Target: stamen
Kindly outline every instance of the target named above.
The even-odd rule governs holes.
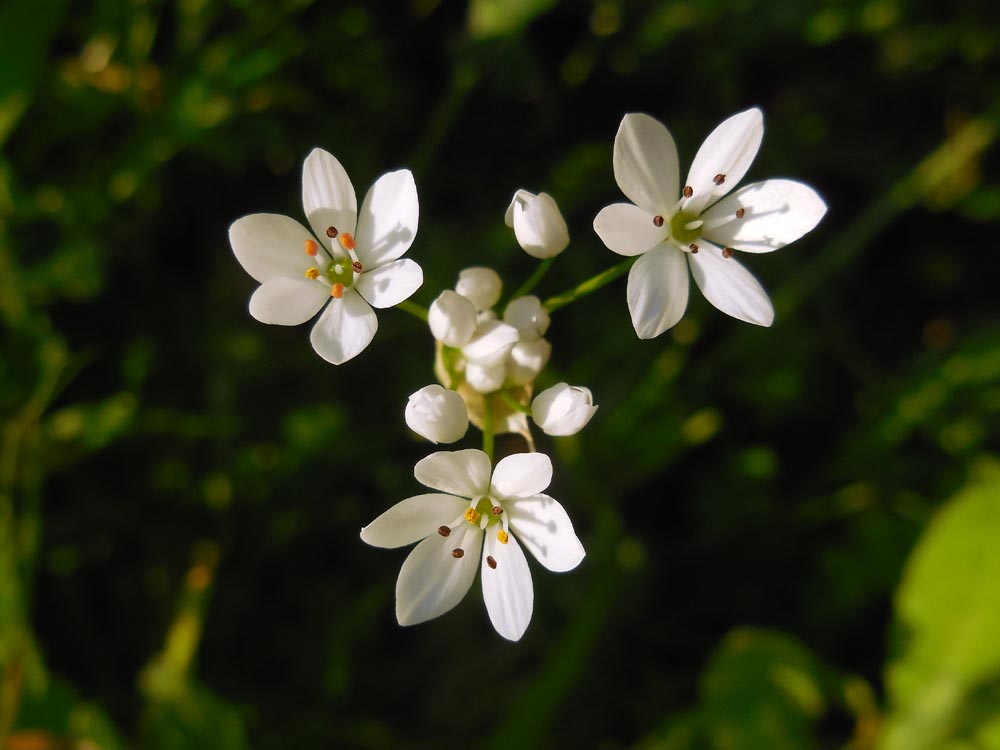
[[[347,250],[353,250],[355,247],[355,241],[352,235],[348,233],[344,232],[339,234],[338,240],[342,247]]]
[[[722,252],[722,257],[728,259],[733,257],[734,252],[731,247],[723,247]]]
[[[691,243],[688,248],[691,253],[696,255],[699,249],[698,245],[694,243]]]
[[[497,534],[498,541],[502,544],[507,544],[509,537],[506,531],[502,529],[500,529]]]
[[[443,537],[447,537],[450,535],[451,531],[450,527],[443,525],[438,528],[437,532]]]
[[[664,219],[662,215],[657,215],[653,217],[653,222],[654,226],[658,227],[662,227],[664,223]]]
[[[492,569],[496,569],[497,565],[497,562],[493,556],[487,556],[486,561],[488,566]]]
[[[314,267],[311,267],[305,271],[305,277],[311,280],[315,280],[319,277],[320,273],[318,269]]]
[[[335,298],[339,299],[343,297],[344,289],[344,285],[341,283],[334,283],[331,289],[331,296]]]
[[[464,550],[461,548],[457,548],[452,551],[452,556],[457,559],[463,558],[464,554]]]
[[[330,238],[336,238],[338,235],[338,230],[333,226],[329,226],[326,230],[326,235]]]
[[[491,509],[491,513],[495,516],[500,516],[503,512],[503,508],[500,506],[493,506]]]
[[[744,217],[745,213],[745,209],[741,207],[737,210],[735,214],[737,219],[741,219]]]
[[[318,250],[318,246],[316,242],[311,239],[307,239],[304,243],[304,249],[306,254],[311,257],[316,257]]]
[[[466,510],[464,514],[465,520],[471,524],[475,524],[480,520],[481,514],[471,507]]]
[[[691,198],[693,195],[693,188],[689,185],[684,187],[682,193],[685,198]]]
[[[725,180],[725,175],[721,173],[715,175],[713,181],[715,185],[722,185]]]
[[[363,267],[359,260],[352,263],[352,268],[355,273],[362,273]]]

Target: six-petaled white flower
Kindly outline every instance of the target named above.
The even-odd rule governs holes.
[[[708,136],[696,155],[683,188],[680,183],[677,151],[670,133],[662,123],[645,114],[626,114],[614,140],[613,169],[619,188],[633,202],[613,204],[602,209],[594,220],[594,229],[610,250],[625,256],[642,255],[628,272],[627,297],[633,325],[639,338],[654,338],[675,324],[684,313],[689,296],[688,266],[705,298],[718,309],[741,320],[768,327],[773,321],[774,310],[766,293],[754,276],[733,258],[733,250],[762,254],[782,247],[813,229],[826,212],[825,202],[810,186],[788,179],[773,179],[750,184],[725,197],[746,173],[759,148],[764,130],[761,110],[754,108],[729,117]]]
[[[339,160],[324,150],[314,148],[305,161],[303,172],[303,205],[312,233],[292,218],[275,214],[255,214],[239,218],[230,228],[229,237],[235,255],[246,271],[261,284],[250,300],[250,312],[259,322],[298,326],[326,308],[313,327],[310,340],[317,353],[332,364],[340,364],[359,354],[371,341],[378,327],[374,308],[386,308],[402,302],[421,286],[423,278],[420,266],[410,259],[400,259],[412,243],[418,226],[418,201],[412,174],[405,169],[385,174],[368,191],[359,215],[354,188]]]
[[[513,454],[499,461],[492,473],[490,459],[480,450],[433,453],[416,464],[414,474],[419,482],[439,492],[410,497],[390,508],[361,531],[362,540],[376,547],[393,548],[419,542],[402,565],[396,586],[396,614],[400,625],[413,625],[440,616],[460,603],[471,586],[478,566],[487,610],[497,633],[510,640],[519,640],[529,624],[533,607],[533,589],[530,571],[518,539],[546,569],[557,572],[572,570],[586,554],[562,505],[543,493],[552,479],[550,458],[540,453]]]

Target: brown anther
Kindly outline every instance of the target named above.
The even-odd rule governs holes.
[[[660,215],[656,215],[653,219],[654,226],[658,227],[662,227],[664,223],[664,218]]]
[[[502,514],[504,509],[500,506],[493,506],[491,509],[491,513],[496,516],[498,516]]]
[[[355,273],[362,273],[363,267],[359,260],[352,263],[352,268]]]
[[[333,226],[329,226],[326,230],[326,235],[330,238],[336,238],[338,235],[338,230]]]
[[[496,569],[497,565],[497,562],[493,556],[487,556],[486,561],[488,566],[492,569]]]
[[[715,175],[712,182],[716,185],[722,185],[725,180],[725,175],[721,173]]]
[[[728,259],[733,257],[734,252],[731,247],[723,247],[722,252],[722,257]]]
[[[442,525],[437,530],[439,534],[443,537],[447,537],[450,535],[451,531],[450,527]]]
[[[336,283],[332,285],[331,292],[331,296],[338,299],[342,298],[344,293],[344,285],[341,283]]]
[[[745,209],[744,208],[741,208],[737,209],[736,214],[735,214],[737,219],[741,219],[744,217],[745,213]]]
[[[457,559],[463,558],[464,554],[464,550],[461,548],[457,548],[452,551],[452,556]]]
[[[688,248],[692,254],[696,254],[698,252],[699,248],[697,244],[693,243],[691,243]]]
[[[689,198],[693,196],[693,188],[690,186],[685,186],[682,191],[685,198]]]

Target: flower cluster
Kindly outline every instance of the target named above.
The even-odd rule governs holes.
[[[401,626],[420,623],[446,613],[464,598],[479,568],[486,610],[498,634],[513,641],[522,638],[534,609],[531,573],[522,545],[547,570],[565,573],[582,563],[585,552],[563,505],[544,493],[552,479],[552,462],[535,448],[532,425],[551,437],[573,436],[588,424],[598,409],[588,388],[560,382],[535,395],[535,385],[551,358],[550,313],[595,290],[628,269],[627,302],[635,332],[642,340],[658,336],[678,322],[686,310],[689,289],[688,270],[709,303],[737,319],[769,327],[775,318],[770,299],[754,276],[734,258],[735,252],[766,253],[784,246],[813,229],[825,213],[825,203],[809,185],[786,179],[764,180],[732,191],[747,172],[763,138],[763,117],[755,108],[725,119],[700,146],[682,187],[676,148],[667,128],[647,114],[626,114],[614,142],[612,171],[628,202],[608,205],[594,219],[594,231],[610,250],[627,258],[621,265],[545,302],[530,292],[571,239],[566,223],[550,194],[516,190],[504,217],[519,246],[542,263],[512,299],[502,304],[503,282],[497,271],[480,266],[461,269],[454,288],[441,291],[426,310],[408,301],[424,281],[421,268],[403,257],[416,236],[419,210],[413,175],[405,169],[385,174],[369,189],[359,213],[353,186],[337,158],[317,148],[307,156],[303,171],[303,207],[311,231],[294,219],[274,214],[254,214],[235,221],[228,235],[237,260],[260,285],[250,299],[250,315],[267,324],[300,325],[320,313],[309,338],[318,355],[336,365],[360,355],[377,333],[376,309],[398,306],[426,320],[435,343],[434,372],[438,381],[411,394],[404,410],[405,423],[416,433],[434,444],[451,444],[466,438],[471,423],[482,432],[482,448],[435,452],[415,464],[414,477],[433,492],[412,496],[389,508],[361,531],[361,539],[372,546],[392,548],[416,544],[404,562],[396,584],[396,615]],[[493,461],[494,437],[505,432],[522,436],[528,450]]]

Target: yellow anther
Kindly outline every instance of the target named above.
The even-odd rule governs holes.
[[[355,247],[355,241],[352,235],[346,232],[341,232],[337,238],[342,247],[347,250],[353,250]]]
[[[502,544],[507,544],[509,537],[506,531],[502,529],[500,529],[497,534],[498,541]]]
[[[338,299],[342,298],[344,293],[344,285],[340,283],[336,283],[332,285],[331,292],[331,296]]]
[[[466,509],[464,516],[466,521],[472,524],[476,524],[479,520],[481,516],[476,510],[470,507],[471,508]]]
[[[318,246],[316,242],[311,239],[307,239],[304,244],[305,248],[305,253],[312,257],[316,256],[318,251]]]
[[[306,270],[305,275],[306,278],[313,280],[317,279],[319,277],[320,273],[318,269],[314,267],[310,267],[310,268]]]

